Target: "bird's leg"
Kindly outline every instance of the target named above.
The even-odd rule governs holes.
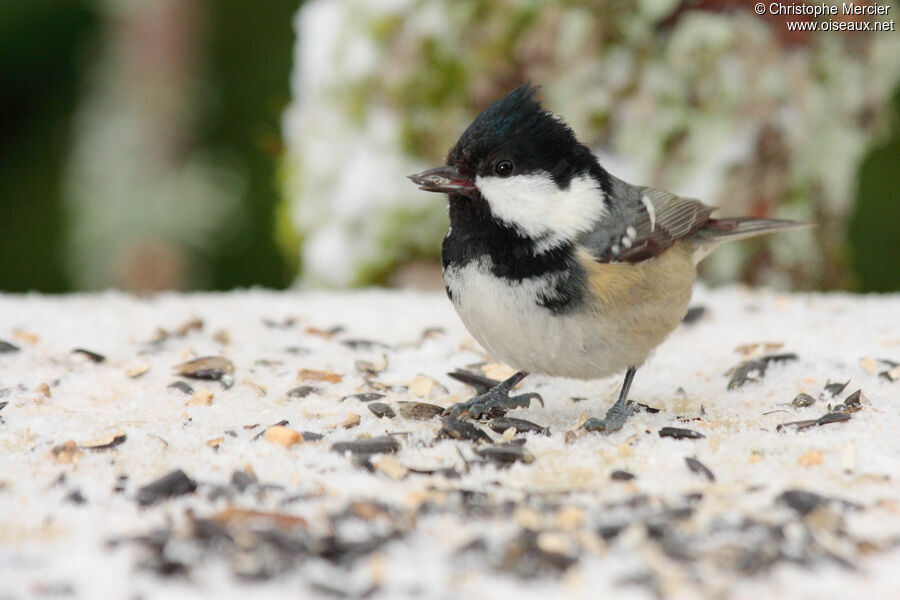
[[[496,417],[504,415],[509,409],[521,407],[525,408],[529,407],[532,399],[537,399],[543,407],[543,401],[540,395],[536,393],[527,393],[511,397],[509,394],[513,387],[526,377],[527,373],[519,371],[509,378],[497,384],[485,393],[466,401],[455,404],[446,409],[443,414],[447,416],[468,416],[475,419],[483,417]]]
[[[624,381],[619,395],[617,400],[614,404],[607,412],[604,419],[590,418],[584,424],[582,428],[588,431],[601,431],[610,432],[620,430],[632,412],[627,401],[628,393],[636,371],[636,367],[630,367],[626,372]]]

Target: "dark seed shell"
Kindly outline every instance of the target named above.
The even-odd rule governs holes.
[[[104,355],[82,348],[76,348],[72,350],[72,354],[81,354],[83,355],[93,362],[98,363],[102,363],[107,359]]]
[[[304,398],[311,394],[319,392],[319,389],[313,386],[304,385],[302,386],[298,386],[291,389],[285,394],[291,398]]]
[[[439,416],[444,412],[444,408],[439,406],[427,403],[407,401],[401,401],[397,403],[399,413],[403,418],[413,420],[428,420]]]
[[[838,382],[832,382],[829,380],[824,387],[824,391],[830,394],[831,397],[834,397],[841,393],[846,387],[850,382],[849,378],[847,381],[842,383]]]
[[[801,515],[806,515],[810,513],[819,506],[826,502],[827,498],[819,494],[803,490],[792,489],[785,491],[776,498],[776,502],[782,503],[788,506]]]
[[[175,372],[186,377],[198,379],[211,380],[219,380],[225,375],[229,375],[233,373],[234,369],[232,362],[227,358],[219,356],[206,356],[182,363],[174,366]]]
[[[388,436],[382,436],[368,439],[357,440],[346,442],[339,442],[332,445],[331,449],[336,452],[340,453],[344,453],[348,451],[356,455],[369,455],[383,453],[392,453],[397,452],[400,448],[400,444],[395,438]]]
[[[451,416],[442,418],[442,427],[439,433],[439,437],[443,437],[460,440],[467,440],[475,442],[485,441],[489,443],[493,441],[485,432],[473,424]]]
[[[676,439],[697,439],[704,438],[704,435],[696,431],[684,428],[668,427],[664,427],[659,430],[659,437],[670,437]]]
[[[710,481],[715,481],[715,477],[712,471],[697,459],[690,457],[685,457],[686,464],[692,472],[700,474],[706,477]]]
[[[341,398],[341,402],[349,399],[353,399],[357,400],[361,402],[369,402],[380,399],[385,397],[385,395],[380,393],[360,393],[356,394],[350,395]]]
[[[0,354],[4,353],[8,353],[19,352],[20,348],[10,343],[0,339]]]
[[[196,482],[191,479],[181,470],[177,469],[154,481],[138,489],[136,496],[136,501],[142,506],[148,506],[171,497],[192,493],[196,490],[197,486]]]
[[[545,435],[549,435],[549,429],[540,425],[524,419],[505,417],[500,417],[494,419],[487,424],[494,432],[503,433],[508,429],[513,427],[519,433],[537,433]]]
[[[502,444],[476,449],[476,453],[480,456],[497,464],[503,466],[508,466],[518,461],[527,464],[534,462],[535,456],[521,445],[507,444]]]
[[[309,431],[303,431],[299,433],[303,436],[304,441],[311,442],[318,441],[324,439],[324,435],[317,433]]]
[[[801,392],[792,400],[791,404],[796,407],[806,407],[810,406],[815,403],[816,399],[812,396],[806,393]]]
[[[187,383],[183,381],[177,380],[167,386],[167,389],[171,389],[179,391],[187,395],[192,395],[194,392],[193,388]]]
[[[707,309],[703,306],[694,306],[689,308],[682,320],[683,324],[692,324],[696,322],[702,318],[705,314]]]
[[[635,479],[635,475],[627,471],[623,470],[614,470],[610,475],[610,479],[617,481],[627,481]]]
[[[469,371],[461,370],[457,370],[452,372],[447,373],[448,376],[469,386],[475,389],[478,395],[482,395],[501,382]]]
[[[397,415],[392,408],[388,404],[381,402],[373,402],[367,405],[369,409],[375,416],[380,417],[393,418]]]

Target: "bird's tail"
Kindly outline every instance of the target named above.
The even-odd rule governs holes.
[[[749,217],[740,217],[738,218],[711,219],[693,235],[697,248],[695,255],[695,262],[698,262],[720,243],[728,241],[738,240],[781,231],[786,231],[806,229],[816,225],[786,220],[768,219]]]

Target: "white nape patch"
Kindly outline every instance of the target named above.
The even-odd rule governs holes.
[[[475,183],[481,193],[488,202],[492,212],[498,219],[515,228],[523,235],[535,240],[537,252],[546,252],[574,239],[580,233],[590,230],[594,223],[605,216],[604,194],[595,180],[586,174],[572,179],[567,189],[559,188],[548,172],[540,172],[535,174],[517,175],[505,178],[489,176],[477,176]]]
[[[641,200],[644,205],[649,217],[650,223],[650,230],[651,232],[655,231],[655,225],[656,221],[655,208],[651,200],[645,194],[641,196]]]

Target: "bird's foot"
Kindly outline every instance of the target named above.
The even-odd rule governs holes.
[[[582,429],[589,432],[604,432],[609,433],[620,430],[626,422],[628,418],[633,413],[630,401],[625,407],[621,406],[617,403],[612,406],[607,412],[603,420],[591,417],[582,425]]]
[[[487,392],[464,402],[457,403],[444,410],[443,416],[468,417],[475,419],[496,418],[505,415],[508,410],[515,408],[526,408],[530,406],[532,400],[538,400],[543,407],[543,398],[538,393],[527,393],[515,396],[509,396],[510,391],[525,375],[517,375],[496,385]]]

